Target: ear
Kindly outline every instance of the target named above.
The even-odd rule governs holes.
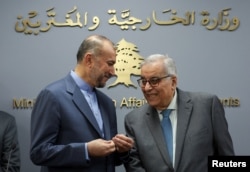
[[[177,78],[178,77],[174,76],[172,78],[172,88],[175,89],[176,89],[177,85]]]
[[[91,67],[93,63],[93,59],[92,54],[88,53],[86,55],[85,53],[84,62],[86,65],[86,66]]]

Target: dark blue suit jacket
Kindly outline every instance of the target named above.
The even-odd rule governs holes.
[[[0,111],[0,172],[2,172],[6,171],[7,167],[9,172],[19,172],[20,170],[20,149],[18,139],[18,134],[16,122],[15,117],[8,113],[3,111]]]
[[[41,172],[105,172],[115,172],[115,165],[120,165],[119,157],[115,153],[109,156],[100,158],[93,158],[89,161],[86,160],[85,155],[86,154],[84,144],[85,143],[95,139],[102,138],[102,135],[95,118],[85,98],[77,85],[69,74],[68,76],[47,86],[46,88],[42,90],[38,96],[32,112],[31,121],[31,144],[30,157],[34,164],[42,166]],[[117,123],[115,107],[113,101],[107,96],[97,89],[95,90],[104,125],[104,139],[109,140],[117,134]]]

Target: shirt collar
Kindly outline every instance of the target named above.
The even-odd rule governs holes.
[[[177,90],[175,90],[175,92],[174,96],[171,101],[169,105],[166,109],[170,109],[175,110],[177,109]],[[157,110],[159,114],[163,111],[161,110]]]
[[[72,70],[71,69],[70,75],[71,75],[73,79],[76,83],[80,89],[91,93],[93,92],[93,88],[81,78]]]

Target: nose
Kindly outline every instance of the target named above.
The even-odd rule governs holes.
[[[149,82],[147,81],[144,88],[145,90],[149,90],[152,89],[152,88]]]

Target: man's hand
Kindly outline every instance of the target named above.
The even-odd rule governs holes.
[[[117,134],[116,136],[112,138],[113,142],[115,143],[116,149],[119,153],[127,152],[128,151],[132,148],[134,144],[134,140],[133,139],[128,137],[123,134]]]
[[[96,140],[91,141],[87,143],[88,152],[90,156],[97,157],[106,156],[112,153],[116,150],[115,143],[111,140],[107,141],[107,140],[100,139],[96,139]]]

